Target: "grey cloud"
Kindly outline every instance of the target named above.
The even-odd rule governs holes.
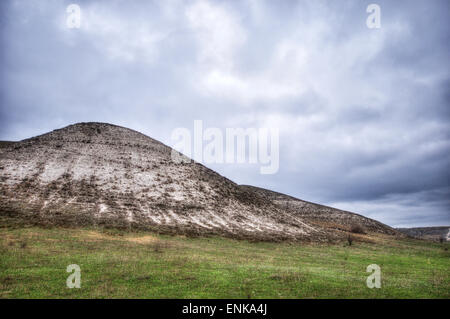
[[[280,126],[280,170],[276,175],[260,176],[258,167],[249,165],[209,165],[236,182],[269,188],[308,200],[341,206],[378,219],[394,226],[419,226],[450,223],[449,184],[450,153],[449,36],[449,1],[378,1],[382,11],[382,28],[374,31],[366,27],[366,3],[359,1],[258,1],[222,2],[184,1],[78,1],[82,11],[82,28],[69,30],[65,26],[65,7],[72,2],[34,1],[1,2],[0,7],[1,48],[0,107],[0,139],[19,140],[79,121],[103,121],[130,127],[169,144],[172,130],[177,127],[192,128],[194,119],[203,119],[205,127],[255,127],[271,125]]]

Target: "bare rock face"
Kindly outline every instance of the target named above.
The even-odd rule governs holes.
[[[76,226],[92,225],[153,230],[160,232],[193,235],[207,235],[212,234],[259,240],[306,240],[323,241],[337,236],[321,225],[312,222],[301,213],[303,209],[313,214],[320,211],[313,207],[293,209],[286,209],[279,203],[252,189],[241,187],[198,163],[177,163],[171,160],[171,148],[138,132],[122,127],[100,123],[79,123],[43,135],[17,142],[4,142],[0,144],[0,217],[17,218],[31,223],[51,225]],[[379,223],[371,220],[376,226],[372,230],[385,230]],[[328,215],[336,211],[332,209]]]

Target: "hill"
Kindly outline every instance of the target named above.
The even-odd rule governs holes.
[[[0,216],[14,218],[34,224],[73,226],[85,226],[89,225],[133,229],[145,229],[165,233],[192,235],[217,235],[258,240],[295,240],[328,241],[343,235],[335,230],[348,231],[351,224],[356,223],[370,231],[392,234],[396,232],[385,225],[362,216],[291,198],[285,195],[245,186],[241,186],[196,162],[178,163],[172,161],[170,147],[131,129],[103,123],[79,123],[19,142],[2,144],[0,148]]]

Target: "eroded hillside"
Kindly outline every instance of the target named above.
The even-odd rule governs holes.
[[[2,213],[9,216],[21,216],[30,221],[55,225],[103,225],[119,227],[152,229],[157,231],[193,234],[219,234],[242,238],[269,239],[313,239],[324,240],[327,236],[325,231],[304,223],[300,217],[287,213],[269,201],[253,193],[239,188],[236,184],[198,163],[176,163],[171,160],[171,148],[136,131],[112,125],[99,123],[80,123],[20,142],[3,145],[0,151],[1,182],[0,187],[0,202]]]
[[[281,240],[285,239],[323,241],[333,239],[342,235],[329,227],[330,222],[340,226],[354,222],[364,224],[370,231],[391,233],[391,228],[361,216],[297,200],[288,200],[289,204],[285,205],[286,198],[275,199],[252,188],[241,187],[224,177],[198,163],[177,163],[171,160],[171,148],[141,133],[122,127],[100,123],[79,123],[36,137],[13,143],[2,143],[0,150],[0,215],[21,219],[30,223],[71,226],[94,225],[128,228],[148,229],[162,232],[195,235],[217,234],[238,238],[247,238],[261,240]]]

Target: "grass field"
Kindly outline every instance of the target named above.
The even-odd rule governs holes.
[[[5,227],[0,229],[0,298],[7,298],[450,298],[450,258],[449,245],[409,239],[396,240],[377,236],[375,243],[354,242],[351,247],[343,243],[330,245],[320,244],[251,242],[220,238],[188,238],[180,236],[166,236],[143,232],[136,233],[94,229],[76,229],[24,227],[18,228]],[[366,268],[370,263],[381,266],[382,287],[370,289],[366,287]],[[78,264],[81,268],[81,289],[70,289],[66,287],[67,272],[66,267],[71,264]]]

